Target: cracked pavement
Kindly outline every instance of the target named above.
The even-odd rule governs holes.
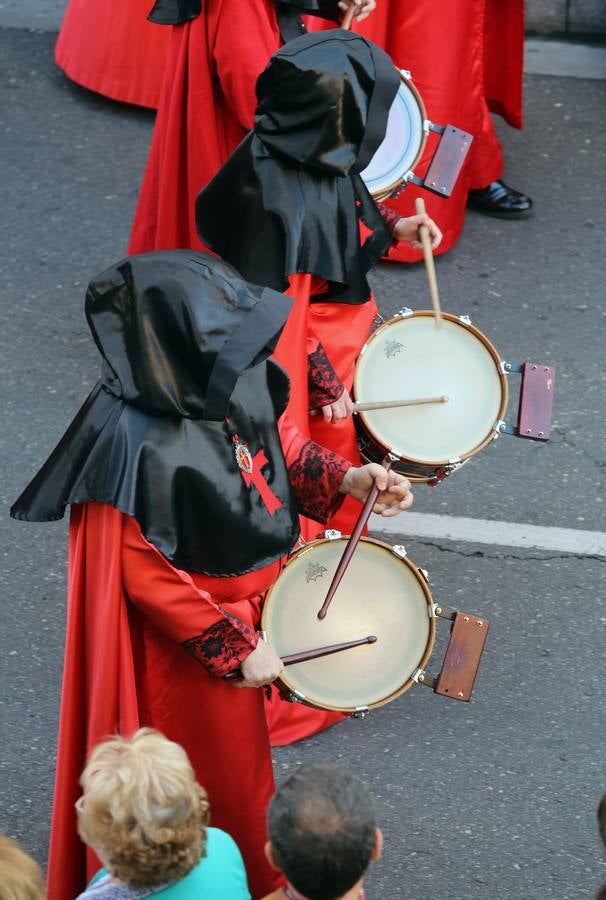
[[[369,875],[369,896],[398,900],[517,900],[544,896],[564,900],[592,896],[606,875],[595,827],[595,806],[606,785],[604,770],[605,704],[603,685],[606,614],[603,560],[407,539],[409,557],[430,571],[434,599],[493,620],[472,703],[467,706],[440,698],[420,686],[361,721],[349,721],[301,745],[275,752],[278,779],[303,759],[334,759],[358,771],[371,784],[386,837],[385,856]],[[535,198],[536,214],[528,222],[510,223],[470,214],[459,246],[436,265],[445,310],[469,314],[507,359],[547,361],[557,367],[554,438],[546,447],[503,436],[439,489],[416,488],[417,511],[604,531],[605,327],[604,192],[599,180],[606,152],[605,82],[531,76],[526,81],[526,130],[520,134],[499,126],[506,153],[506,179]],[[5,510],[52,448],[96,379],[97,359],[82,313],[86,281],[123,254],[152,126],[152,114],[104,101],[68,83],[52,65],[53,34],[0,28],[2,162],[0,256],[3,426],[0,436]],[[0,766],[0,824],[44,862],[47,847],[65,610],[65,523],[26,525],[3,519],[0,724],[4,738]],[[406,305],[422,309],[428,302],[422,267],[380,266],[373,279],[384,317]],[[429,670],[438,670],[447,628],[443,626]]]

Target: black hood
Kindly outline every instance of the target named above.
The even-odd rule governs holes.
[[[399,76],[388,56],[378,47],[359,35],[337,30],[305,35],[285,45],[271,60],[257,82],[257,106],[254,128],[196,200],[196,220],[202,242],[233,264],[245,277],[283,291],[290,275],[301,271],[321,277],[331,283],[329,298],[352,303],[365,302],[370,293],[365,274],[388,247],[391,237],[359,174],[365,168],[384,138],[390,107],[399,87]],[[360,218],[371,232],[364,245],[360,247]]]
[[[90,283],[86,298],[86,315],[102,359],[102,376],[49,459],[10,510],[14,518],[41,521],[61,519],[68,503],[105,502],[137,519],[146,538],[178,567],[215,575],[237,575],[264,566],[289,550],[299,530],[276,424],[288,401],[288,377],[270,357],[292,303],[284,295],[246,283],[229,265],[206,254],[184,251],[164,251],[131,257],[116,264]],[[263,470],[262,476],[278,502],[271,511],[258,490],[245,481],[237,452],[243,445]]]

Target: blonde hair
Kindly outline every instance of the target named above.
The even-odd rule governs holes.
[[[137,887],[150,887],[181,879],[187,875],[203,856],[206,840],[205,828],[209,819],[209,806],[206,792],[197,784],[192,767],[183,748],[153,729],[141,728],[129,740],[119,736],[105,741],[93,749],[80,781],[84,793],[79,804],[78,832],[83,840],[100,854],[113,877]]]
[[[44,883],[42,874],[40,869],[34,860],[20,848],[16,842],[5,836],[0,834],[0,900],[44,900]]]

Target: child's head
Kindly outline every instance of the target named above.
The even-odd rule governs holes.
[[[44,882],[40,869],[34,860],[29,856],[12,840],[4,835],[0,835],[0,900],[44,900]]]
[[[93,748],[81,779],[83,794],[77,805],[79,815],[78,828],[82,840],[93,848],[106,867],[115,878],[135,886],[149,887],[184,878],[199,861],[203,854],[205,845],[205,830],[209,817],[209,805],[205,791],[198,785],[188,757],[182,747],[152,729],[142,728],[130,738],[114,737]]]

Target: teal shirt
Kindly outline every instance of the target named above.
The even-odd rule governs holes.
[[[236,844],[228,834],[216,828],[208,827],[207,832],[206,854],[188,875],[179,881],[150,895],[165,900],[240,900],[250,900],[251,896],[248,889],[246,875],[241,855]],[[89,888],[107,873],[103,868],[94,876]]]

